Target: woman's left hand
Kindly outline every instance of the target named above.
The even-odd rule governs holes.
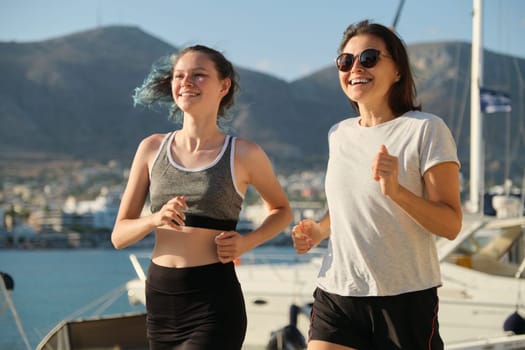
[[[215,242],[217,246],[217,253],[219,260],[223,263],[227,263],[233,261],[244,253],[242,246],[243,237],[239,233],[235,231],[226,231],[221,233],[215,237]]]
[[[398,158],[389,154],[387,149],[385,145],[381,145],[378,153],[374,159],[372,167],[372,171],[374,180],[381,182],[380,183],[382,193],[392,198],[396,194],[399,189],[398,176]]]

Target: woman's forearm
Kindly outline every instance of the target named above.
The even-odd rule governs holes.
[[[265,242],[273,238],[283,231],[292,221],[292,212],[290,206],[284,206],[272,209],[271,209],[268,215],[259,227],[250,233],[246,235],[249,245],[249,249],[252,249]]]
[[[432,233],[436,235],[444,237],[448,239],[454,239],[460,231],[462,223],[462,214],[460,208],[456,208],[444,202],[432,201],[418,196],[412,193],[405,188],[401,188],[398,195],[393,200],[410,216],[423,227]]]
[[[120,219],[115,225],[111,237],[111,241],[116,249],[123,249],[143,239],[155,229],[151,215],[133,219]]]

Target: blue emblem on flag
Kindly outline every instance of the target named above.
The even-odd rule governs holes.
[[[480,88],[480,96],[481,112],[484,113],[509,112],[511,111],[511,104],[510,95],[497,91],[484,88]]]

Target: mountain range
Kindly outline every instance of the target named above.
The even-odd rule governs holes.
[[[129,164],[140,140],[151,133],[162,132],[177,128],[168,118],[166,110],[154,110],[133,106],[132,95],[135,88],[140,85],[155,60],[180,50],[134,26],[109,26],[71,34],[63,37],[33,43],[0,42],[0,160],[66,158],[83,160],[106,161],[114,159]],[[335,67],[331,65],[291,82],[238,66],[241,88],[230,125],[233,133],[257,142],[266,150],[279,172],[325,167],[327,158],[327,131],[338,120],[357,115],[340,88]],[[464,175],[468,177],[470,145],[470,44],[463,42],[437,42],[409,45],[408,49],[423,110],[441,116],[451,129],[456,141]],[[521,180],[525,166],[525,59],[484,51],[484,86],[511,95],[512,112],[484,116],[486,184],[501,183],[505,177],[512,177],[515,182]]]

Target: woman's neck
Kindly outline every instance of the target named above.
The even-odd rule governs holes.
[[[204,125],[200,126],[185,122],[181,130],[176,133],[176,143],[183,146],[186,150],[192,151],[207,150],[214,149],[222,145],[224,139],[224,135],[216,125]]]
[[[363,106],[359,106],[360,116],[361,117],[360,121],[360,125],[365,127],[369,127],[374,126],[390,121],[396,117],[392,110],[388,106],[384,106],[380,108],[367,108]]]

